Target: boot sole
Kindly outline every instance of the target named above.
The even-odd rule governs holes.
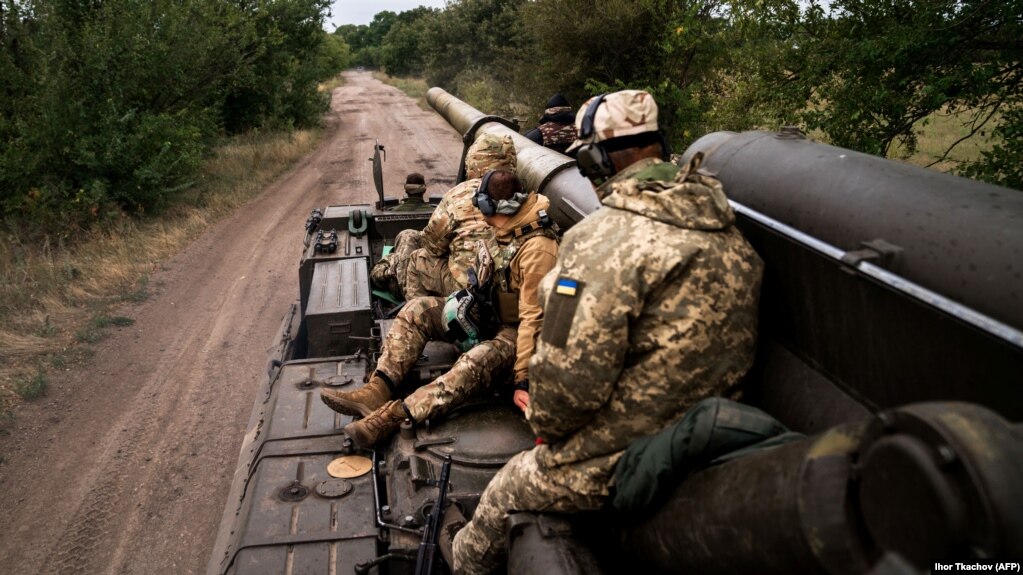
[[[365,449],[373,448],[373,443],[369,442],[367,437],[360,431],[362,431],[360,427],[355,424],[358,422],[354,422],[347,425],[343,429],[344,433],[353,441],[358,448]]]
[[[372,413],[375,409],[365,404],[327,395],[321,394],[321,400],[329,407],[333,410],[344,415],[365,417]]]

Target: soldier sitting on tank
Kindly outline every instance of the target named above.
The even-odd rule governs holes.
[[[560,94],[555,94],[549,100],[536,128],[526,132],[525,137],[541,145],[559,152],[564,153],[568,147],[576,138],[576,129],[574,123],[574,115],[567,99]]]
[[[472,204],[472,196],[479,185],[480,179],[487,170],[501,168],[516,169],[516,153],[511,137],[483,134],[466,152],[465,167],[467,180],[450,189],[442,198],[423,230],[404,230],[397,235],[392,253],[372,268],[370,277],[374,286],[407,300],[424,295],[445,296],[467,286],[466,270],[476,257],[475,242],[482,240],[493,249],[493,232]]]
[[[630,442],[665,429],[700,399],[728,393],[751,366],[754,355],[762,261],[734,226],[735,218],[718,180],[697,173],[697,161],[685,169],[663,161],[667,151],[657,125],[657,105],[647,91],[627,90],[591,98],[575,118],[580,135],[568,151],[576,150],[579,169],[596,184],[603,207],[567,231],[557,263],[539,286],[544,315],[540,339],[529,366],[531,396],[526,418],[542,443],[513,457],[493,478],[468,524],[453,537],[453,549],[445,547],[463,520],[454,506],[447,511],[441,536],[442,552],[452,558],[455,573],[494,573],[503,557],[508,513],[523,511],[567,513],[601,509],[609,495],[615,465]]]
[[[403,297],[401,282],[397,279],[405,277],[410,252],[422,247],[421,234],[418,230],[406,230],[399,233],[396,239],[394,248],[389,256],[381,259],[374,265],[370,272],[370,280],[375,288],[389,292],[398,297]],[[435,207],[425,201],[424,197],[427,188],[424,176],[419,173],[412,173],[407,176],[404,188],[407,197],[399,205],[388,210],[401,212],[431,210]]]
[[[406,196],[399,205],[392,208],[388,211],[418,211],[422,210],[433,209],[433,207],[425,201],[425,193],[427,189],[424,176],[419,173],[412,173],[407,175],[406,181],[404,185],[404,189]]]
[[[361,447],[371,446],[390,436],[406,418],[416,423],[436,418],[485,388],[496,378],[513,368],[515,387],[513,402],[524,411],[528,404],[528,363],[535,347],[542,318],[536,291],[540,281],[553,266],[557,256],[557,236],[547,215],[548,199],[536,193],[525,193],[519,180],[511,170],[491,170],[484,175],[473,197],[486,222],[495,228],[496,248],[492,255],[482,240],[478,244],[479,261],[493,260],[492,265],[481,266],[480,285],[470,290],[461,290],[447,298],[426,296],[412,299],[399,313],[387,336],[381,357],[367,385],[350,393],[324,389],[321,396],[326,404],[339,413],[364,416],[343,429]],[[449,371],[407,396],[403,401],[395,399],[396,388],[421,355],[428,341],[443,339],[458,343],[463,353]],[[494,285],[491,301],[486,301],[490,282]],[[491,320],[487,309],[496,308]]]

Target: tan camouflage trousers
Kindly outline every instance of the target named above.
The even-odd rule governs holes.
[[[466,287],[455,278],[451,271],[448,258],[438,258],[434,256],[426,249],[418,249],[411,253],[403,286],[408,298],[434,295],[435,296],[446,296]]]
[[[495,374],[511,368],[515,359],[517,329],[505,325],[492,340],[481,343],[459,357],[449,371],[409,395],[404,402],[414,420],[418,422],[439,417],[490,385]],[[446,297],[420,297],[410,300],[398,314],[387,336],[376,370],[384,372],[393,382],[400,382],[417,361],[430,340],[442,340],[446,329],[443,320],[443,309]]]
[[[388,256],[378,261],[370,271],[370,281],[375,288],[388,291],[400,299],[411,297],[406,295],[405,287],[407,283],[407,270],[413,252],[423,247],[422,232],[410,229],[401,231],[395,238],[394,248]]]
[[[471,521],[455,535],[453,542],[454,573],[461,575],[482,575],[496,572],[505,559],[505,544],[507,540],[506,520],[510,512],[537,512],[572,513],[600,509],[607,496],[584,493],[595,493],[601,490],[579,490],[568,487],[579,483],[580,478],[572,476],[571,468],[563,467],[548,468],[539,464],[537,460],[538,448],[516,454],[496,475],[484,491]]]

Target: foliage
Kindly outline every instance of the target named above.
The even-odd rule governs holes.
[[[181,191],[196,185],[200,165],[223,132],[240,132],[255,128],[315,124],[324,108],[324,96],[316,91],[316,83],[347,65],[347,46],[320,29],[328,0],[272,0],[260,2],[211,3],[200,0],[105,0],[99,3],[76,0],[0,0],[0,205],[5,223],[23,232],[33,228],[62,237],[125,213],[141,214],[165,208]]]
[[[429,48],[426,35],[429,22],[436,17],[437,11],[423,6],[413,10],[407,11],[397,15],[396,20],[382,39],[379,55],[381,65],[389,75],[407,75],[422,74],[425,62],[424,55]]]
[[[390,11],[381,11],[375,15],[370,24],[365,26],[349,25],[342,25],[335,30],[334,34],[342,38],[344,42],[348,44],[353,52],[353,64],[361,66],[376,67],[380,66],[380,51],[383,40],[397,20],[397,14]]]
[[[1023,0],[701,0],[453,0],[442,10],[419,9],[398,14],[382,11],[369,26],[345,26],[338,30],[366,65],[381,65],[391,74],[421,76],[490,112],[539,114],[544,101],[559,92],[578,105],[597,92],[629,87],[650,89],[659,103],[661,126],[676,149],[711,131],[771,128],[794,123],[836,144],[872,154],[908,156],[915,152],[919,135],[936,114],[958,118],[967,132],[933,163],[957,166],[960,173],[1015,187],[1023,187],[1020,181],[1023,56]],[[995,142],[977,163],[949,154],[961,141],[980,138]]]
[[[1005,113],[1002,121],[994,130],[994,135],[998,140],[991,150],[982,152],[983,160],[966,166],[962,171],[964,175],[980,179],[1019,190],[1023,190],[1023,107],[1016,106]]]
[[[380,67],[390,74],[422,76],[489,112],[536,118],[550,94],[561,93],[578,106],[594,93],[627,87],[650,89],[660,105],[660,124],[676,150],[707,132],[798,124],[841,146],[881,155],[912,155],[921,131],[937,113],[965,121],[965,139],[991,139],[978,160],[950,155],[958,140],[936,161],[966,175],[1021,189],[1023,157],[1023,0],[830,0],[826,9],[816,0],[452,0],[442,11],[423,7],[400,13],[380,11],[368,26],[341,26],[331,35],[321,30],[329,0],[247,0],[213,3],[202,0],[0,0],[0,208],[5,223],[24,237],[32,229],[67,238],[94,224],[161,210],[198,185],[198,169],[219,137],[259,129],[286,129],[316,124],[328,98],[316,84],[349,64]]]
[[[788,75],[797,89],[789,92],[788,108],[797,108],[809,99],[810,104],[800,114],[809,129],[820,129],[837,145],[883,156],[890,156],[896,144],[908,154],[916,150],[918,128],[937,112],[967,116],[968,137],[990,131],[1006,136],[1019,133],[1021,115],[1012,113],[1023,105],[1023,0],[992,2],[985,0],[833,0],[828,14],[814,2],[806,12],[778,71]],[[1011,167],[1023,161],[1019,144],[1008,143],[992,150],[980,166],[966,167],[965,172],[1021,187],[1018,175],[1012,184]]]
[[[326,104],[325,97],[316,91],[317,83],[340,70],[347,62],[342,61],[344,49],[337,43],[328,44],[322,28],[323,16],[329,7],[329,0],[276,0],[271,2],[246,3],[242,11],[244,20],[252,29],[255,40],[246,56],[249,65],[245,66],[227,97],[224,113],[225,126],[230,133],[240,133],[255,127],[277,128],[290,126],[307,127],[317,124]]]

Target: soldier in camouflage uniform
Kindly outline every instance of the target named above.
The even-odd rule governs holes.
[[[424,210],[433,208],[425,200],[426,185],[424,176],[419,173],[412,173],[407,176],[404,188],[406,196],[399,205],[389,209],[389,211],[395,211],[399,212]]]
[[[568,101],[560,94],[556,94],[548,100],[546,107],[537,127],[527,132],[525,137],[545,147],[564,153],[569,146],[576,138],[576,128],[574,124],[574,115]]]
[[[499,168],[516,169],[516,153],[511,137],[482,134],[468,150],[465,159],[466,180],[446,193],[421,234],[422,248],[411,252],[403,291],[407,299],[428,295],[445,296],[465,287],[468,281],[466,271],[476,259],[475,243],[482,239],[490,248],[494,247],[493,230],[483,220],[480,213],[472,204],[472,197],[486,171]]]
[[[453,560],[455,573],[491,573],[500,563],[506,540],[506,517],[516,511],[569,512],[600,509],[607,499],[617,461],[631,441],[655,433],[679,419],[688,408],[703,398],[730,393],[751,365],[754,355],[762,261],[734,226],[735,217],[717,180],[697,173],[699,159],[684,170],[661,160],[663,148],[657,127],[655,102],[647,92],[626,90],[590,100],[577,117],[580,170],[593,165],[583,154],[601,154],[605,170],[585,172],[592,179],[610,178],[596,189],[604,208],[586,217],[565,235],[558,262],[540,285],[544,316],[540,340],[528,370],[532,381],[527,419],[542,444],[511,459],[486,488],[471,521],[453,537]],[[457,512],[447,512],[442,543],[457,529]]]
[[[417,230],[404,230],[396,236],[393,249],[390,255],[378,261],[370,271],[370,280],[375,288],[387,291],[400,298],[404,297],[402,286],[406,283],[406,270],[411,252],[423,247],[421,233]],[[399,212],[432,210],[433,206],[426,202],[424,196],[427,189],[423,175],[418,173],[412,173],[407,176],[404,188],[407,197],[402,203],[388,210]]]
[[[482,239],[489,246],[493,245],[493,232],[472,205],[471,198],[486,170],[502,168],[515,169],[516,155],[511,137],[484,134],[467,150],[465,164],[467,180],[450,189],[440,200],[424,230],[405,230],[397,235],[392,253],[377,263],[371,271],[370,278],[377,289],[384,289],[407,300],[424,295],[447,295],[465,287],[467,283],[466,270],[476,257],[475,242]]]
[[[374,288],[387,291],[400,299],[405,299],[404,287],[407,283],[407,269],[413,252],[423,247],[422,233],[418,230],[408,229],[398,233],[395,239],[393,248],[388,256],[377,261],[370,271],[370,280]]]
[[[383,353],[367,385],[353,392],[322,391],[322,400],[335,411],[364,418],[345,426],[345,433],[361,446],[370,446],[390,436],[406,418],[416,423],[437,417],[491,384],[493,377],[513,369],[516,387],[512,400],[524,410],[528,403],[528,363],[536,343],[542,318],[537,292],[539,282],[555,263],[557,252],[557,237],[545,215],[550,201],[536,193],[526,194],[513,171],[497,170],[488,173],[474,195],[485,203],[481,209],[486,222],[495,228],[495,248],[492,253],[481,239],[477,246],[492,256],[494,285],[500,323],[494,335],[464,352],[448,372],[410,394],[403,401],[393,400],[397,386],[413,366],[430,340],[450,339],[449,326],[444,317],[445,306],[451,298],[419,297],[412,299],[399,313],[387,336]]]

